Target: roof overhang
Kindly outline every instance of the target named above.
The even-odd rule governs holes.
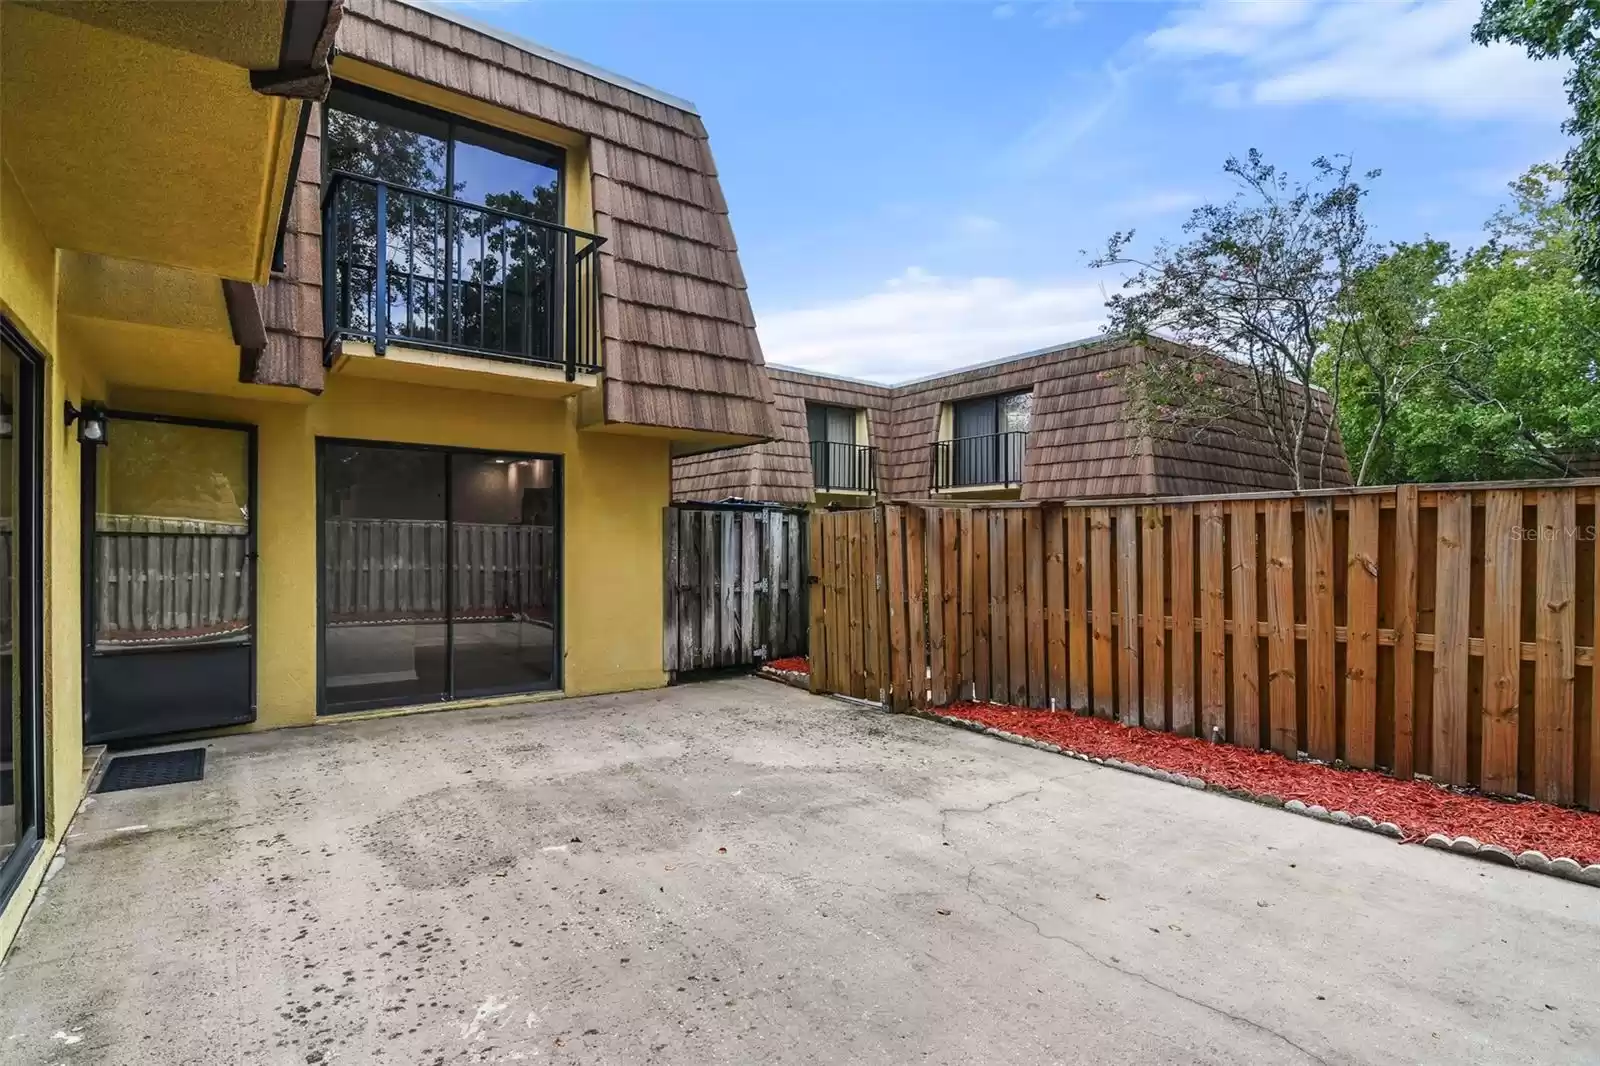
[[[80,0],[46,4],[25,0],[4,3],[0,33],[0,152],[51,243],[68,250],[142,261],[256,283],[267,279],[277,236],[302,109],[327,91],[327,57],[343,0],[255,0],[129,3]]]

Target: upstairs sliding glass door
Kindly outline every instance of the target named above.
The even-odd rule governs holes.
[[[559,688],[560,464],[557,458],[324,440],[319,449],[323,714]]]

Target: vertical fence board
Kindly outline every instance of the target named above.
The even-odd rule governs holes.
[[[1592,653],[1594,660],[1591,670],[1590,697],[1587,720],[1588,749],[1585,753],[1586,791],[1575,799],[1593,811],[1600,811],[1600,545],[1592,554],[1593,571],[1588,577],[1592,594],[1593,614],[1591,631],[1593,644]],[[1595,513],[1596,524],[1600,526],[1600,502],[1597,502]]]
[[[755,650],[758,644],[756,636],[756,587],[758,564],[758,514],[747,512],[740,515],[741,525],[741,549],[740,574],[738,662],[750,662],[756,659]]]
[[[1068,677],[1069,707],[1080,714],[1090,710],[1089,683],[1089,630],[1088,617],[1087,554],[1088,548],[1087,513],[1082,507],[1065,508],[1064,519],[1066,527],[1067,557],[1066,573],[1068,614]]]
[[[820,512],[813,512],[808,518],[809,570],[808,590],[810,627],[809,651],[810,665],[810,687],[813,692],[826,691],[826,630],[825,601],[822,577],[824,565],[823,548],[824,539],[823,526],[825,516]]]
[[[865,573],[865,564],[871,560],[864,553],[863,519],[871,518],[869,512],[861,509],[844,513],[844,523],[847,527],[850,577],[847,608],[849,612],[848,640],[849,644],[849,680],[846,693],[857,698],[867,698],[865,655],[865,619],[867,603]]]
[[[1541,489],[1536,493],[1538,525],[1535,610],[1534,789],[1536,797],[1549,803],[1571,804],[1574,784],[1575,574],[1576,523],[1575,494],[1571,489]]]
[[[1265,545],[1267,590],[1269,723],[1272,749],[1292,757],[1298,749],[1295,635],[1294,631],[1293,544],[1294,537],[1291,506],[1288,500],[1268,500],[1265,505]]]
[[[1143,664],[1143,698],[1139,724],[1151,729],[1166,729],[1166,649],[1167,643],[1165,591],[1165,515],[1162,505],[1152,504],[1142,508],[1141,560],[1143,584],[1142,656]]]
[[[1432,773],[1436,780],[1459,785],[1468,784],[1468,640],[1470,632],[1471,532],[1471,496],[1462,492],[1440,493],[1437,506],[1435,634],[1432,717]]]
[[[1181,735],[1193,735],[1195,730],[1195,607],[1194,510],[1192,505],[1178,504],[1170,509],[1170,531],[1169,594],[1172,619],[1172,633],[1167,647],[1171,674],[1171,730]]]
[[[1523,494],[1519,491],[1489,491],[1485,495],[1483,710],[1481,724],[1480,786],[1486,791],[1510,795],[1517,793],[1519,752],[1521,668],[1522,553],[1519,532],[1522,524]]]
[[[947,647],[945,624],[945,600],[946,594],[944,560],[945,526],[954,519],[952,514],[941,509],[930,509],[926,511],[924,536],[927,573],[927,623],[928,627],[929,701],[933,706],[945,706],[949,701],[946,653]]]
[[[990,625],[991,621],[990,602],[989,524],[986,511],[969,511],[972,542],[970,565],[973,577],[972,601],[974,617],[973,678],[974,688],[971,698],[978,702],[992,699],[992,663]]]
[[[1233,626],[1233,697],[1232,722],[1228,739],[1233,743],[1252,748],[1260,747],[1260,712],[1257,565],[1258,545],[1255,502],[1237,502],[1229,505],[1231,579]]]
[[[880,545],[881,518],[875,508],[860,511],[862,554],[861,582],[863,586],[862,593],[863,687],[862,698],[877,701],[882,699],[881,634],[878,622],[878,604],[881,596],[882,572]]]
[[[1139,543],[1137,534],[1138,512],[1133,506],[1118,508],[1115,528],[1117,568],[1118,652],[1117,665],[1118,709],[1123,724],[1138,725],[1140,711],[1140,658],[1138,616],[1139,611],[1138,594]]]
[[[953,702],[960,698],[961,670],[960,638],[961,626],[959,597],[960,577],[958,559],[959,530],[958,511],[947,510],[942,513],[939,552],[939,564],[942,577],[941,608],[943,619],[942,638],[945,646],[943,696],[941,703]]]
[[[1092,574],[1092,704],[1094,712],[1098,717],[1111,718],[1114,712],[1112,603],[1111,510],[1096,506],[1089,512],[1090,552],[1086,573]]]
[[[1344,759],[1357,768],[1370,769],[1376,764],[1380,529],[1379,497],[1359,496],[1351,500],[1346,553],[1347,641],[1346,645]]]
[[[890,656],[891,704],[897,711],[909,707],[911,668],[909,662],[906,609],[906,578],[903,512],[901,506],[891,505],[884,508],[887,561],[887,614]]]
[[[1003,512],[1006,531],[1006,567],[1007,579],[1005,609],[1007,622],[1008,680],[1007,702],[1014,706],[1026,706],[1028,702],[1028,679],[1026,610],[1027,604],[1026,569],[1024,545],[1023,512],[1014,508]]]
[[[1052,709],[1059,710],[1068,707],[1067,684],[1067,622],[1064,512],[1060,507],[1051,506],[1043,510],[1044,560],[1043,590],[1046,601],[1046,645],[1048,704]]]
[[[1199,734],[1208,739],[1220,739],[1226,736],[1227,659],[1225,625],[1226,599],[1225,583],[1226,559],[1225,526],[1223,507],[1220,501],[1199,505],[1199,560],[1201,637]]]
[[[925,584],[926,568],[924,525],[925,512],[921,508],[911,507],[904,511],[905,533],[908,640],[908,664],[910,668],[910,696],[915,706],[926,707],[928,686],[927,664]]]
[[[1035,507],[1022,512],[1025,567],[1026,572],[1025,591],[1027,599],[1026,637],[1027,701],[1029,706],[1039,708],[1048,706],[1049,695],[1046,683],[1045,605],[1046,587],[1044,576],[1043,508]]]
[[[1397,487],[1395,506],[1395,560],[1393,622],[1395,634],[1394,667],[1394,775],[1403,779],[1412,778],[1415,767],[1414,717],[1417,614],[1418,536],[1420,513],[1418,489],[1414,484]]]
[[[977,634],[975,630],[974,601],[975,568],[973,546],[974,528],[971,509],[963,508],[958,512],[959,604],[959,691],[954,694],[958,698],[976,699],[975,691]]]
[[[696,666],[707,667],[716,665],[719,646],[717,619],[721,599],[719,585],[720,573],[718,562],[720,540],[720,519],[725,516],[715,512],[703,512],[701,516],[701,604],[702,612],[699,645],[701,657]]]
[[[1337,699],[1335,689],[1335,618],[1333,556],[1333,509],[1329,498],[1312,498],[1305,502],[1307,641],[1306,645],[1307,749],[1316,759],[1331,761],[1338,757]]]
[[[1008,547],[1003,510],[987,511],[989,530],[989,599],[991,659],[990,698],[994,702],[1005,703],[1010,701],[1009,646],[1008,588],[1007,579]]]

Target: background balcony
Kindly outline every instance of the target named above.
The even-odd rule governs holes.
[[[342,171],[330,175],[323,193],[324,323],[329,345],[340,339],[366,340],[380,356],[389,344],[564,370],[567,380],[601,371],[597,250],[604,238],[528,217]]]
[[[875,488],[876,447],[821,441],[811,441],[810,448],[814,488],[819,491],[873,492]]]
[[[938,491],[978,487],[1004,487],[1021,486],[1026,432],[1014,431],[940,441],[934,445],[934,489]]]

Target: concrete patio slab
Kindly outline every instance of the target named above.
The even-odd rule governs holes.
[[[613,697],[352,723],[210,741],[204,782],[94,797],[0,972],[0,1060],[9,1064],[604,1063],[1571,1063],[1600,1061],[1600,894],[1589,888],[1423,849],[751,679]]]

